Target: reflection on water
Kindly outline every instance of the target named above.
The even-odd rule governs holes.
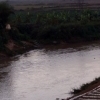
[[[13,58],[9,65],[3,64],[7,67],[4,67],[0,68],[0,100],[47,100],[54,100],[57,98],[65,98],[70,96],[69,92],[74,88],[78,87],[84,83],[92,81],[95,78],[99,76],[100,76],[100,48],[99,44],[92,44],[94,45],[80,46],[73,46],[69,48],[62,48],[64,49],[58,48],[56,49],[55,47],[51,49],[49,48],[44,49],[40,50],[34,50],[29,52],[22,55],[16,56],[18,57]]]

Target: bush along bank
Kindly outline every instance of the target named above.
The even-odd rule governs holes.
[[[19,47],[19,52],[21,48],[25,48],[30,44],[35,47],[35,44],[37,48],[39,45],[36,44],[46,44],[46,45],[51,44],[58,44],[62,42],[69,43],[75,43],[89,41],[99,40],[100,38],[100,11],[91,10],[87,10],[87,9],[85,10],[66,10],[48,11],[43,11],[35,12],[34,10],[26,11],[14,11],[14,14],[11,13],[7,18],[7,24],[8,22],[11,24],[11,28],[10,30],[6,30],[4,24],[6,24],[5,22],[1,23],[0,26],[0,50],[1,52],[5,52],[10,55],[14,54],[12,52],[13,50],[15,54]],[[2,17],[1,19],[3,20]]]
[[[100,39],[100,25],[99,23],[93,24],[91,23],[83,25],[85,24],[75,24],[77,23],[69,24],[65,24],[49,25],[48,26],[46,25],[42,26],[37,24],[38,25],[34,24],[28,24],[24,23],[26,24],[19,24],[14,27],[13,26],[11,30],[7,30],[3,31],[0,35],[0,50],[4,52],[6,50],[7,50],[8,45],[12,44],[12,42],[14,43],[13,46],[14,44],[16,51],[19,47],[21,50],[21,47],[24,48],[25,44],[27,44],[27,47],[30,43],[31,45],[29,46],[34,46],[35,48],[35,45],[40,44],[48,45],[51,44],[58,44],[62,42],[69,43],[77,43],[81,42],[98,40]],[[27,42],[29,43],[25,43],[26,42]],[[10,50],[11,52],[11,49]]]
[[[60,43],[61,41],[69,43],[71,42],[72,43],[76,43],[82,41],[88,41],[99,40],[100,38],[100,24],[88,24],[84,25],[78,24],[74,23],[76,24],[68,24],[70,25],[66,24],[51,25],[45,26],[39,26],[32,24],[34,25],[25,25],[27,24],[23,25],[25,24],[19,25],[17,26],[18,30],[22,33],[25,33],[22,35],[26,35],[26,37],[32,39],[32,40],[36,40],[41,43],[41,42],[49,44],[47,43],[53,43],[53,41],[57,41],[57,43]]]
[[[84,84],[78,89],[73,89],[73,91],[71,93],[75,95],[80,94],[78,93],[83,93],[87,91],[91,90],[99,85],[100,85],[100,76],[99,78],[95,78],[92,82]]]
[[[30,37],[30,39],[38,41],[38,42],[46,44],[51,43],[60,43],[61,41],[69,43],[71,42],[74,43],[82,41],[88,41],[99,40],[100,38],[100,12],[98,9],[97,11],[93,10],[83,9],[85,10],[66,10],[48,11],[43,11],[35,12],[34,10],[30,11],[20,11],[15,13],[14,15],[10,16],[10,20],[12,23],[16,23],[14,25],[16,26],[20,33],[29,37]]]
[[[4,29],[0,34],[0,56],[4,55],[5,56],[12,56],[19,53],[24,53],[22,52],[32,48],[35,48],[33,41],[32,40],[31,41],[29,37],[20,33],[17,28],[11,28],[13,29],[9,30]]]

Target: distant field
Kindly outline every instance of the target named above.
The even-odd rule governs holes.
[[[79,9],[83,8],[81,9],[85,8],[98,9],[100,8],[100,4],[87,4],[83,3],[85,4],[79,3],[81,4],[74,3],[70,3],[72,4],[37,4],[33,5],[35,4],[27,5],[14,5],[14,9],[17,10],[21,10],[34,9],[38,9],[42,8],[43,10],[43,8],[56,9],[60,8],[65,9],[65,8],[68,9],[66,8],[71,9],[69,8],[73,9],[74,8]]]

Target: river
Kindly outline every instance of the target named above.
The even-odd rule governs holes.
[[[91,81],[100,76],[100,42],[96,42],[98,43],[89,43],[77,45],[65,46],[55,47],[57,46],[46,47],[42,49],[40,49],[32,50],[21,55],[18,55],[7,60],[4,60],[0,62],[0,100],[54,100],[57,98],[66,98],[71,96],[70,91],[74,88],[78,88],[83,84]]]

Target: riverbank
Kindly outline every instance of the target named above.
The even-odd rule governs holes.
[[[62,9],[64,10],[58,9],[54,10],[50,10],[44,11],[46,10],[40,10],[38,11],[34,9],[25,9],[27,10],[23,10],[15,11],[13,15],[12,13],[9,17],[9,22],[11,26],[11,30],[6,30],[2,27],[1,26],[0,33],[1,31],[0,38],[0,47],[1,57],[2,55],[2,51],[4,54],[11,55],[15,54],[18,52],[31,47],[31,45],[34,49],[34,42],[36,46],[37,42],[40,45],[52,45],[64,43],[69,45],[72,43],[77,43],[81,42],[81,43],[89,41],[93,41],[100,40],[100,15],[99,17],[100,11],[98,10],[91,10],[85,9],[81,11],[80,10],[76,10]]]
[[[36,47],[34,43],[32,42],[34,41],[23,41],[17,42],[13,40],[9,40],[5,45],[4,43],[4,46],[0,52],[0,59],[1,59],[13,56],[19,54],[20,54],[27,51],[32,50],[30,49],[35,49]]]
[[[97,78],[93,81],[89,83],[85,84],[80,87],[80,89],[77,89],[73,90],[74,94],[74,96],[70,98],[66,99],[67,100],[74,100],[75,97],[75,100],[78,98],[83,98],[81,97],[86,96],[87,99],[95,99],[93,98],[98,99],[99,94],[98,93],[100,85],[100,77],[98,78]],[[97,91],[97,96],[96,94]],[[93,92],[94,91],[96,92]],[[89,93],[90,93],[90,94],[89,95]]]
[[[70,10],[66,9],[60,10],[62,9],[52,10],[46,10],[48,11],[41,10],[37,11],[34,9],[26,9],[28,10],[16,11],[14,13],[9,16],[9,22],[11,26],[11,30],[8,30],[8,31],[1,27],[0,42],[0,51],[5,53],[9,55],[13,55],[13,53],[15,54],[20,51],[22,51],[25,47],[26,49],[32,46],[33,46],[34,49],[34,43],[37,44],[37,43],[40,45],[52,45],[64,43],[69,45],[73,43],[81,43],[89,41],[95,41],[100,40],[100,15],[99,17],[100,11],[98,10],[91,10],[85,9],[81,11],[79,10]]]
[[[97,78],[91,82],[89,83],[84,84],[78,89],[73,89],[73,91],[71,91],[71,94],[75,95],[71,97],[66,99],[66,100],[70,100],[72,98],[76,97],[80,95],[85,94],[90,91],[98,87],[99,85],[100,87],[100,77],[98,78]]]
[[[34,27],[30,24],[24,24],[23,26],[22,24],[20,28],[20,24],[17,28],[11,27],[13,28],[9,31],[5,31],[2,33],[1,34],[1,41],[0,46],[1,44],[0,51],[0,57],[3,58],[1,57],[13,56],[17,54],[22,53],[25,51],[32,49],[38,48],[48,47],[51,45],[56,46],[62,46],[66,45],[66,47],[70,47],[70,45],[74,45],[74,44],[78,45],[79,44],[83,44],[92,43],[96,41],[100,41],[100,35],[99,33],[100,29],[99,24],[93,25],[76,25],[78,26],[72,25],[68,25],[62,26],[58,28],[55,31],[52,29],[53,27],[54,26],[50,27],[49,31],[45,31],[48,29],[44,29],[43,33],[42,30],[38,30],[42,32],[42,34],[33,32],[33,35],[31,32],[35,30],[36,27],[32,28]],[[58,29],[61,29],[63,31],[61,32],[59,34]],[[65,29],[65,32],[62,32],[64,31]],[[51,32],[52,31],[54,32]]]

